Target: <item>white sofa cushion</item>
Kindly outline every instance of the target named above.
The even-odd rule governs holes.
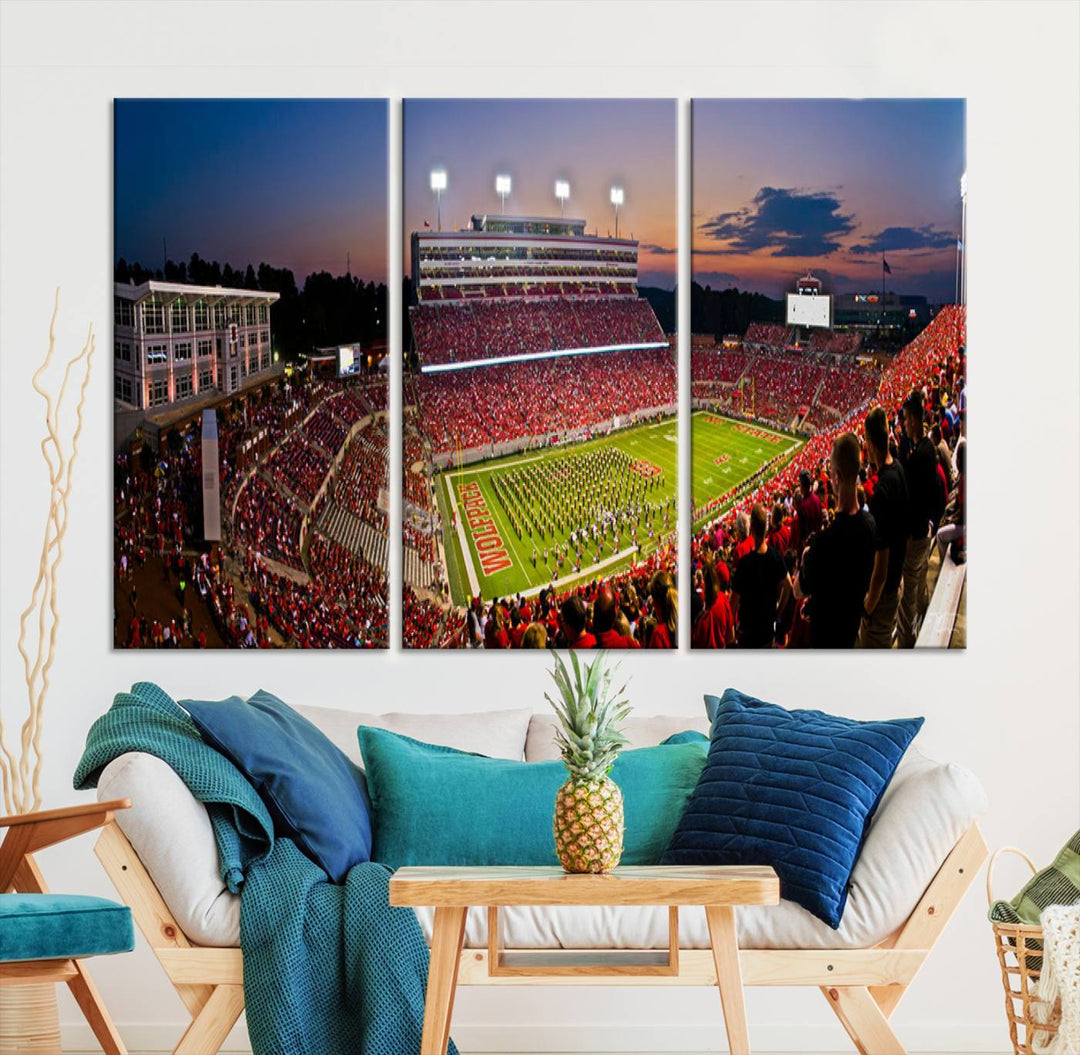
[[[206,807],[196,798],[172,768],[156,756],[133,752],[116,757],[100,774],[97,792],[99,801],[130,798],[131,808],[115,812],[115,817],[185,934],[196,944],[230,947],[239,945],[239,897],[229,892],[220,876],[217,847]]]
[[[532,714],[528,709],[501,710],[452,715],[407,713],[367,714],[321,707],[300,705],[294,708],[315,725],[358,766],[363,767],[356,732],[359,725],[383,729],[429,743],[501,758],[521,761],[524,757],[526,734]]]
[[[913,748],[907,752],[881,802],[852,875],[851,888],[841,925],[836,931],[798,905],[785,900],[775,907],[744,907],[736,910],[740,947],[751,949],[832,949],[872,947],[894,932],[908,918],[946,857],[964,833],[986,809],[985,791],[971,773],[959,765],[937,763]],[[668,939],[666,907],[602,908],[562,906],[511,908],[503,911],[505,943],[510,948],[666,948]],[[703,908],[680,908],[680,946],[691,950],[710,947]],[[467,919],[466,942],[469,947],[486,947],[486,911],[471,910]],[[429,942],[433,911],[423,909],[416,911]]]
[[[909,916],[950,850],[986,807],[985,793],[973,775],[961,766],[935,762],[909,748],[877,811],[852,876],[851,890],[840,929],[835,931],[794,903],[783,901],[779,906],[738,910],[739,939],[743,948],[860,948],[874,945],[893,932]],[[129,753],[107,766],[99,782],[99,799],[130,797],[134,806],[116,817],[185,933],[198,944],[225,946],[239,945],[239,898],[227,891],[218,875],[216,849],[206,809],[167,765],[149,756]],[[604,909],[573,907],[514,908],[504,912],[507,945],[519,948],[664,948],[667,942],[667,915],[662,908]],[[680,937],[683,948],[708,948],[703,911],[690,908],[681,911]],[[466,939],[471,948],[486,945],[486,914],[478,909],[469,914]],[[430,938],[432,912],[417,912],[426,935]],[[685,719],[672,719],[672,733],[686,727]]]
[[[622,729],[629,742],[628,748],[654,747],[672,735],[688,730],[697,730],[708,736],[710,731],[710,722],[704,714],[696,716],[662,715],[646,716],[632,716],[622,723]],[[557,720],[553,712],[531,714],[525,744],[525,760],[531,762],[558,759],[560,755],[555,739]]]

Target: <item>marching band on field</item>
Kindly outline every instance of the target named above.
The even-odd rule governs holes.
[[[606,448],[529,462],[490,475],[492,489],[518,541],[532,539],[532,565],[537,569],[540,559],[554,575],[573,559],[573,571],[580,571],[588,551],[599,564],[610,542],[611,554],[620,551],[624,534],[633,548],[640,549],[639,531],[652,540],[662,520],[664,531],[669,530],[675,507],[674,496],[661,496],[665,480],[663,471],[650,463],[637,460],[619,448]]]

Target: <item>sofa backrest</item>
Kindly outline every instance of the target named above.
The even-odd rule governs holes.
[[[708,736],[711,724],[705,714],[697,716],[674,715],[632,716],[622,723],[622,728],[629,741],[627,749],[655,746],[671,735],[688,730],[699,731]],[[552,712],[538,712],[531,716],[525,741],[525,761],[530,762],[557,759],[561,756],[554,740],[558,721]]]
[[[424,742],[482,754],[490,757],[517,760],[523,760],[526,734],[531,715],[528,709],[503,710],[457,714],[437,714],[397,713],[373,714],[319,707],[298,705],[294,708],[315,725],[358,766],[362,766],[356,731],[359,725],[388,730]]]
[[[315,725],[357,765],[362,765],[356,733],[357,727],[361,725],[392,731],[418,740],[493,757],[533,762],[560,758],[555,742],[556,718],[552,712],[532,712],[527,709],[519,709],[450,714],[423,714],[403,712],[373,714],[298,704],[295,709]],[[692,716],[682,715],[634,715],[622,723],[631,748],[654,746],[673,734],[687,730],[696,730],[708,735],[710,726],[706,715]]]

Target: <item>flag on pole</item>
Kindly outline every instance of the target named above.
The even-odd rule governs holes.
[[[891,269],[885,258],[883,256],[882,261],[883,272],[887,274],[892,274]]]

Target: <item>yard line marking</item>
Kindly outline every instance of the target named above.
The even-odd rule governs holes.
[[[573,573],[555,581],[554,588],[559,589],[574,581],[593,577],[603,569],[637,552],[634,547],[628,547],[581,571]],[[521,591],[521,596],[527,598],[538,595],[541,591],[550,587],[553,584],[549,582]]]

